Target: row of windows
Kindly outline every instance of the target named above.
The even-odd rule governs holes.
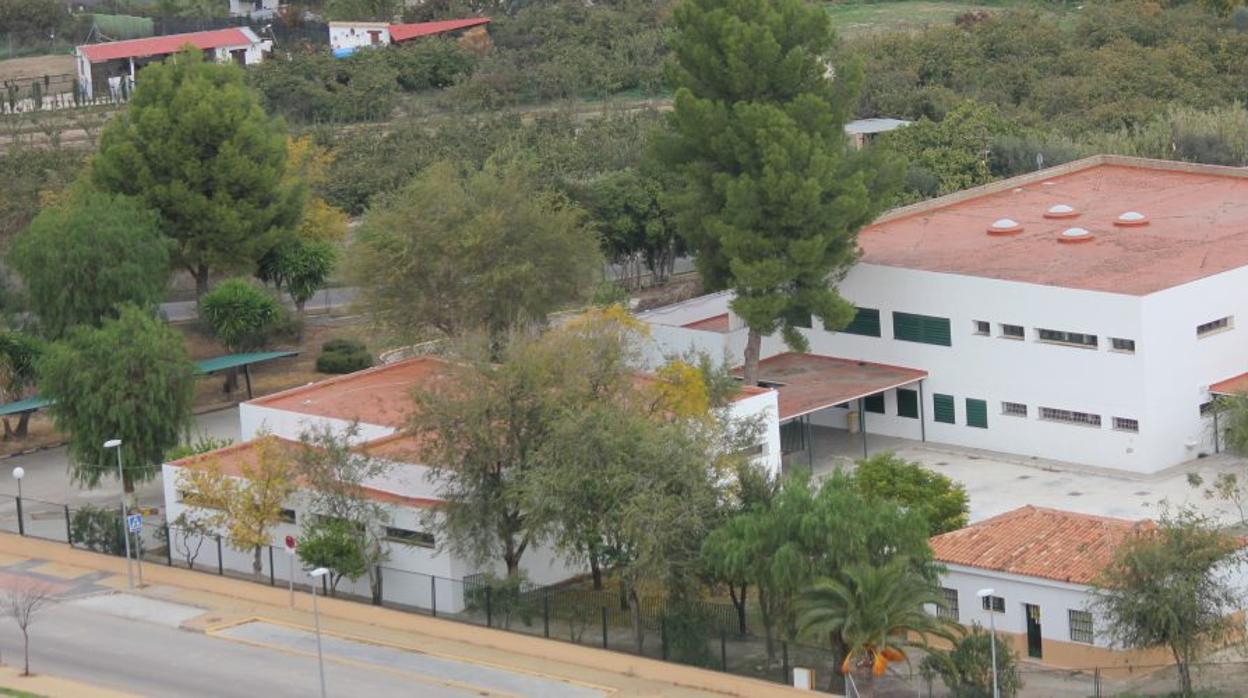
[[[935,422],[951,424],[956,424],[956,413],[955,398],[951,395],[935,393],[933,397],[933,418]],[[965,398],[966,426],[980,428],[988,428],[987,411],[987,401],[973,398]]]
[[[435,537],[430,533],[396,527],[386,526],[384,538],[389,541],[422,547],[432,548],[436,547]],[[291,524],[297,524],[297,513],[294,509],[284,508],[280,510],[279,518],[282,523]],[[191,496],[190,492],[180,488],[175,494],[177,501],[182,502]],[[334,518],[320,515],[313,515],[317,521],[326,522],[335,520]],[[212,508],[208,507],[200,505],[200,508]]]
[[[1096,414],[1046,407],[1039,407],[1039,418],[1043,420],[1101,428],[1102,417]],[[936,393],[933,397],[933,420],[938,423],[957,424],[956,399],[951,395]],[[988,418],[987,401],[979,399],[965,398],[966,426],[988,429]],[[909,389],[897,388],[897,416],[918,419],[918,392]],[[1029,414],[1029,407],[1023,403],[1003,401],[1001,405],[1001,415],[1026,418]],[[863,409],[867,412],[885,414],[884,393],[878,393],[864,398]],[[1112,425],[1115,430],[1139,433],[1139,421],[1133,418],[1113,417]]]
[[[1069,636],[1072,641],[1090,644],[1094,642],[1094,629],[1092,613],[1084,610],[1068,609],[1068,618]],[[938,606],[936,610],[938,617],[954,621],[960,621],[960,615],[958,591],[952,588],[941,588],[945,607]],[[1005,598],[997,596],[986,596],[981,598],[982,610],[998,613],[1005,613]]]
[[[1103,424],[1101,415],[1063,409],[1044,407],[1039,407],[1039,416],[1042,420],[1100,428]],[[1135,433],[1139,432],[1139,419],[1114,416],[1112,420],[1112,426],[1115,430]],[[1015,403],[1003,403],[1003,414],[1010,414],[1014,416],[1027,416],[1026,406]],[[1008,413],[1005,405],[1010,405]]]

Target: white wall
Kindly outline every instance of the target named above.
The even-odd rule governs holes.
[[[763,452],[756,461],[765,466],[771,475],[779,475],[782,457],[778,416],[778,393],[772,390],[765,393],[738,399],[731,404],[729,414],[734,421],[759,420],[762,430],[759,441],[763,444]]]
[[[1069,610],[1089,611],[1091,598],[1089,586],[1080,585],[947,564],[947,571],[941,575],[940,586],[958,590],[959,622],[968,627],[977,622],[986,630],[990,625],[989,612],[984,610],[976,592],[989,587],[995,591],[994,595],[1004,599],[1005,612],[996,614],[993,620],[998,631],[1025,635],[1027,631],[1024,604],[1031,604],[1040,606],[1041,637],[1045,640],[1072,642],[1069,631]],[[1110,647],[1111,643],[1100,633],[1103,624],[1094,612],[1093,628],[1096,635],[1095,646]]]
[[[384,46],[390,43],[388,24],[375,22],[330,22],[329,27],[329,36],[331,51],[369,47],[373,45],[371,36],[369,32],[378,32],[380,42],[379,46]]]
[[[303,432],[313,425],[328,425],[338,433],[343,433],[351,425],[349,421],[335,418],[304,414],[268,407],[262,404],[242,403],[239,409],[241,440],[246,441],[256,437],[258,433],[265,431],[279,437],[297,441]],[[397,430],[391,427],[363,423],[359,423],[359,444],[394,434]]]

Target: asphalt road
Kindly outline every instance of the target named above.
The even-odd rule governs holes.
[[[319,290],[316,295],[309,299],[305,307],[306,312],[320,312],[332,309],[338,309],[348,306],[355,298],[357,291],[353,288],[333,288]],[[178,322],[192,320],[197,317],[197,302],[192,300],[168,302],[161,304],[161,312],[169,322]],[[293,304],[285,294],[282,295],[285,302],[293,308]]]

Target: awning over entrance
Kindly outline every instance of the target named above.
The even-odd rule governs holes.
[[[1209,386],[1209,392],[1213,395],[1223,395],[1227,396],[1231,395],[1248,393],[1248,373],[1243,373],[1213,384]]]
[[[928,376],[928,371],[875,363],[813,354],[784,353],[759,361],[759,382],[778,391],[779,421],[789,420],[922,380]]]

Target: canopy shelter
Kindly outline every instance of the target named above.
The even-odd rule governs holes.
[[[758,384],[778,391],[779,419],[782,425],[800,425],[801,440],[813,462],[810,432],[810,415],[829,408],[857,405],[857,426],[861,434],[864,458],[868,453],[865,399],[888,391],[918,383],[918,406],[921,437],[925,441],[925,428],[922,413],[922,380],[928,376],[928,371],[878,363],[806,353],[784,353],[760,360]]]
[[[1210,385],[1209,392],[1212,397],[1225,397],[1248,394],[1248,372],[1237,375]],[[1214,447],[1215,453],[1220,452],[1219,410],[1215,408],[1208,410],[1212,413],[1213,425]]]
[[[246,379],[248,399],[253,397],[252,391],[250,365],[287,357],[296,356],[299,352],[289,351],[262,352],[225,355],[195,362],[195,373],[203,375],[209,375],[225,370],[242,368]],[[32,412],[50,405],[52,401],[36,396],[0,406],[0,417],[27,412]]]

